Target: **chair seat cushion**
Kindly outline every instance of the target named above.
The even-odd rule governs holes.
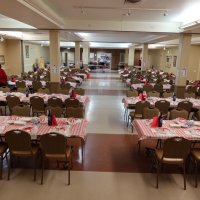
[[[27,157],[34,156],[38,153],[39,149],[39,146],[37,145],[32,145],[31,147],[31,151],[12,151],[11,153],[16,156],[21,156],[24,157],[22,156]]]
[[[155,154],[158,161],[165,164],[183,164],[184,162],[185,161],[181,158],[169,158],[163,157],[163,150],[161,149],[156,149]]]
[[[51,159],[60,160],[58,159],[62,160],[66,160],[67,158],[67,161],[70,157],[71,153],[71,147],[67,147],[66,152],[65,154],[45,154],[45,156],[47,159]]]

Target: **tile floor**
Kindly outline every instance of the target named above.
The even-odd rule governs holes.
[[[63,199],[80,200],[129,200],[138,199],[143,200],[150,199],[155,200],[159,199],[170,200],[178,199],[183,200],[194,200],[199,199],[200,193],[200,186],[198,189],[194,188],[194,180],[192,176],[189,176],[187,182],[187,190],[183,191],[183,182],[181,174],[164,174],[160,176],[160,181],[159,190],[155,189],[155,174],[143,173],[128,173],[106,172],[73,171],[71,175],[71,185],[67,187],[67,173],[62,170],[46,170],[45,173],[44,185],[40,186],[40,175],[38,172],[38,180],[33,183],[32,176],[32,170],[24,170],[17,169],[13,171],[10,182],[6,180],[6,170],[5,168],[4,178],[0,182],[0,200],[19,200],[24,199],[35,200],[46,199],[50,200],[54,199],[59,200]],[[117,80],[118,74],[116,73],[92,73],[92,78],[83,83],[82,87],[90,89],[93,89],[94,95],[90,94],[90,102],[87,108],[87,119],[89,120],[88,133],[96,134],[100,133],[121,134],[131,134],[124,125],[123,118],[123,105],[121,102],[123,95],[95,95],[94,91],[99,89],[108,91],[111,90],[119,90],[123,91],[125,89],[120,80]]]

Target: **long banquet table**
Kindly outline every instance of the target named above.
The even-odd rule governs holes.
[[[154,106],[156,102],[157,101],[161,100],[165,100],[169,102],[170,103],[170,107],[177,107],[177,106],[179,102],[187,100],[193,103],[193,107],[196,108],[200,108],[200,99],[191,98],[183,99],[176,98],[176,102],[175,100],[174,102],[172,97],[165,98],[153,97],[149,97],[145,100],[149,102],[150,102],[151,106]],[[130,105],[134,105],[138,102],[142,100],[138,97],[124,97],[122,100],[122,104],[123,102],[125,107],[126,107]]]
[[[41,135],[43,135],[50,132],[56,132],[62,134],[67,137],[80,139],[81,141],[82,155],[83,157],[83,147],[86,139],[87,133],[86,135],[86,130],[88,123],[89,122],[85,119],[65,118],[57,118],[57,126],[49,126],[47,122],[47,118],[46,116],[34,117],[28,117],[8,116],[0,116],[0,137],[4,137],[4,136],[6,132],[14,129],[18,129],[23,130],[29,133],[30,134],[32,139],[39,139]]]
[[[26,103],[30,103],[30,97],[34,96],[38,96],[43,98],[45,103],[47,103],[48,99],[52,97],[56,97],[62,99],[63,103],[66,99],[70,98],[70,95],[56,94],[49,94],[51,95],[39,93],[29,94],[29,97],[25,97],[27,96],[23,93],[17,92],[8,93],[10,94],[0,92],[0,101],[2,101],[6,102],[6,96],[12,94],[10,95],[14,95],[20,98],[20,101]],[[89,101],[89,97],[88,96],[84,96],[78,95],[77,94],[76,99],[78,99],[85,107],[86,105]]]
[[[155,128],[151,127],[152,120],[143,119],[136,120],[138,119],[133,120],[132,124],[134,128],[135,128],[138,135],[139,146],[142,140],[149,140],[166,139],[172,137],[183,137],[190,140],[195,141],[200,140],[200,121],[196,121],[180,119],[176,118],[178,119],[172,120],[164,120],[163,122],[163,126],[161,127],[157,127]]]

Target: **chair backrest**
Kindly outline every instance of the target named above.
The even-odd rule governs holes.
[[[185,110],[180,110],[174,109],[170,111],[170,115],[169,119],[172,120],[177,118],[181,118],[188,119],[188,112]]]
[[[163,148],[163,159],[169,158],[173,158],[182,159],[184,161],[185,161],[189,153],[190,149],[190,141],[184,138],[180,137],[173,137],[165,140]]]
[[[26,86],[25,82],[23,81],[17,81],[16,83],[16,87],[19,88],[25,88]]]
[[[24,151],[29,151],[31,154],[31,138],[30,134],[24,131],[20,130],[12,130],[5,133],[5,139],[11,153],[19,152]]]
[[[33,110],[44,110],[45,106],[44,99],[38,96],[33,96],[30,98],[30,102]]]
[[[152,97],[160,97],[160,93],[156,91],[151,91],[147,93],[147,96]]]
[[[34,81],[32,82],[32,86],[34,90],[35,91],[36,91],[41,88],[42,88],[42,83],[39,81]]]
[[[150,107],[150,103],[147,101],[140,101],[136,103],[135,108],[135,114],[143,114],[143,111],[144,107]]]
[[[190,85],[188,86],[187,87],[186,92],[190,93],[194,93],[197,92],[197,86]]]
[[[190,92],[192,93],[185,92],[184,94],[184,98],[195,98],[196,97],[195,93]]]
[[[159,109],[155,108],[152,108],[144,107],[142,117],[144,119],[152,119],[154,117],[159,115]]]
[[[48,99],[48,104],[47,102],[48,106],[53,107],[61,107],[62,108],[63,107],[63,103],[62,99],[56,97],[52,97]]]
[[[126,92],[126,96],[129,97],[137,97],[138,95],[138,91],[134,90],[127,90]]]
[[[84,118],[84,112],[82,107],[67,107],[66,112],[66,117],[69,118],[71,117],[76,118]]]
[[[173,96],[173,92],[164,92],[163,94],[163,98],[173,97],[171,96]]]
[[[59,107],[53,107],[50,106],[46,107],[46,112],[45,112],[47,116],[50,110],[51,115],[55,115],[55,117],[61,118],[63,115],[63,108]]]
[[[153,86],[149,84],[148,85],[144,85],[143,87],[143,91],[146,91],[147,93],[153,90]]]
[[[31,113],[31,111],[30,107],[26,106],[21,107],[23,106],[14,106],[12,110],[12,115],[22,116],[26,116],[29,117]]]
[[[49,94],[50,94],[50,90],[48,88],[44,88],[43,90],[43,88],[39,88],[37,91],[38,93]]]
[[[5,86],[1,87],[0,86],[0,91],[5,92],[3,93],[10,92],[10,88]]]
[[[60,134],[53,132],[41,136],[40,141],[43,154],[65,154],[66,152],[67,145],[67,141],[66,137]]]
[[[78,99],[70,98],[69,98],[65,100],[65,106],[68,107],[80,107],[81,105],[81,104]]]
[[[17,92],[24,93],[26,93],[27,89],[26,87],[18,87],[17,90]]]
[[[163,114],[167,114],[170,107],[170,103],[168,101],[164,100],[160,100],[155,103],[155,107],[159,109],[159,111]]]
[[[12,95],[10,95],[6,97],[7,104],[11,113],[12,113],[12,110],[14,106],[19,106],[20,105],[20,101],[19,97]]]
[[[158,92],[158,93],[162,93],[163,91],[163,85],[161,84],[155,84],[154,86],[154,90]]]
[[[76,88],[75,87],[74,92],[76,92],[76,94],[83,96],[85,95],[85,90],[82,88]]]
[[[189,101],[185,100],[186,101],[182,101],[178,103],[177,108],[186,110],[186,111],[190,113],[193,106],[193,103]]]
[[[69,90],[67,89],[65,89],[59,88],[57,91],[58,94],[62,94],[67,95],[69,94]]]

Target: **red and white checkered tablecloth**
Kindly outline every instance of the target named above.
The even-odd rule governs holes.
[[[196,108],[200,108],[200,99],[189,98],[187,99],[180,99],[176,98],[176,101],[173,101],[172,97],[166,98],[151,97],[147,97],[147,101],[149,101],[152,106],[154,106],[156,101],[163,100],[165,100],[169,102],[171,107],[177,107],[177,106],[179,102],[187,100],[193,103],[193,107]],[[131,104],[135,104],[139,101],[141,101],[139,97],[124,97],[122,100],[123,104],[124,102],[125,107],[126,107]]]
[[[33,124],[31,118],[29,117],[7,116],[0,116],[0,135],[4,135],[6,132],[14,129],[18,129],[23,130],[29,132],[31,136],[36,136],[36,137],[40,136],[49,132],[56,132],[66,135],[64,136],[75,137],[79,137],[85,140],[86,138],[86,130],[88,123],[89,122],[85,119],[64,118],[57,118],[57,126],[48,126],[47,122],[47,118],[46,116],[42,116],[38,118],[40,121],[40,123],[36,125]],[[70,133],[66,133],[67,129],[70,129]],[[17,124],[20,122],[24,122],[24,124]],[[26,121],[26,119],[30,119],[30,121]]]
[[[144,85],[144,83],[141,83],[137,84],[132,84],[131,87],[136,90],[138,89],[142,89]],[[169,84],[163,84],[163,89],[165,90],[169,90],[171,87],[171,85]],[[150,84],[153,86],[156,84],[152,83]]]
[[[18,97],[19,97],[21,102],[24,102],[29,103],[30,101],[30,97],[34,96],[38,96],[43,98],[45,103],[47,103],[48,99],[52,97],[54,97],[61,98],[63,102],[67,99],[71,97],[69,95],[59,94],[49,94],[51,95],[39,93],[29,94],[29,97],[25,97],[27,96],[23,93],[15,92],[11,92],[13,93],[9,93]],[[89,101],[89,97],[88,96],[84,96],[78,95],[76,97],[85,107],[86,105]],[[4,101],[5,103],[6,99],[6,93],[0,93],[0,101]]]
[[[177,127],[172,127],[170,126],[176,124],[176,123],[178,119],[174,120],[165,120],[162,127],[160,129],[159,127],[153,128],[152,129],[150,120],[143,119],[141,120],[134,120],[132,123],[132,124],[135,128],[137,133],[138,133],[138,137],[139,141],[146,139],[166,139],[172,137],[183,137],[190,140],[200,140],[200,127],[198,126],[193,126],[185,128]]]

